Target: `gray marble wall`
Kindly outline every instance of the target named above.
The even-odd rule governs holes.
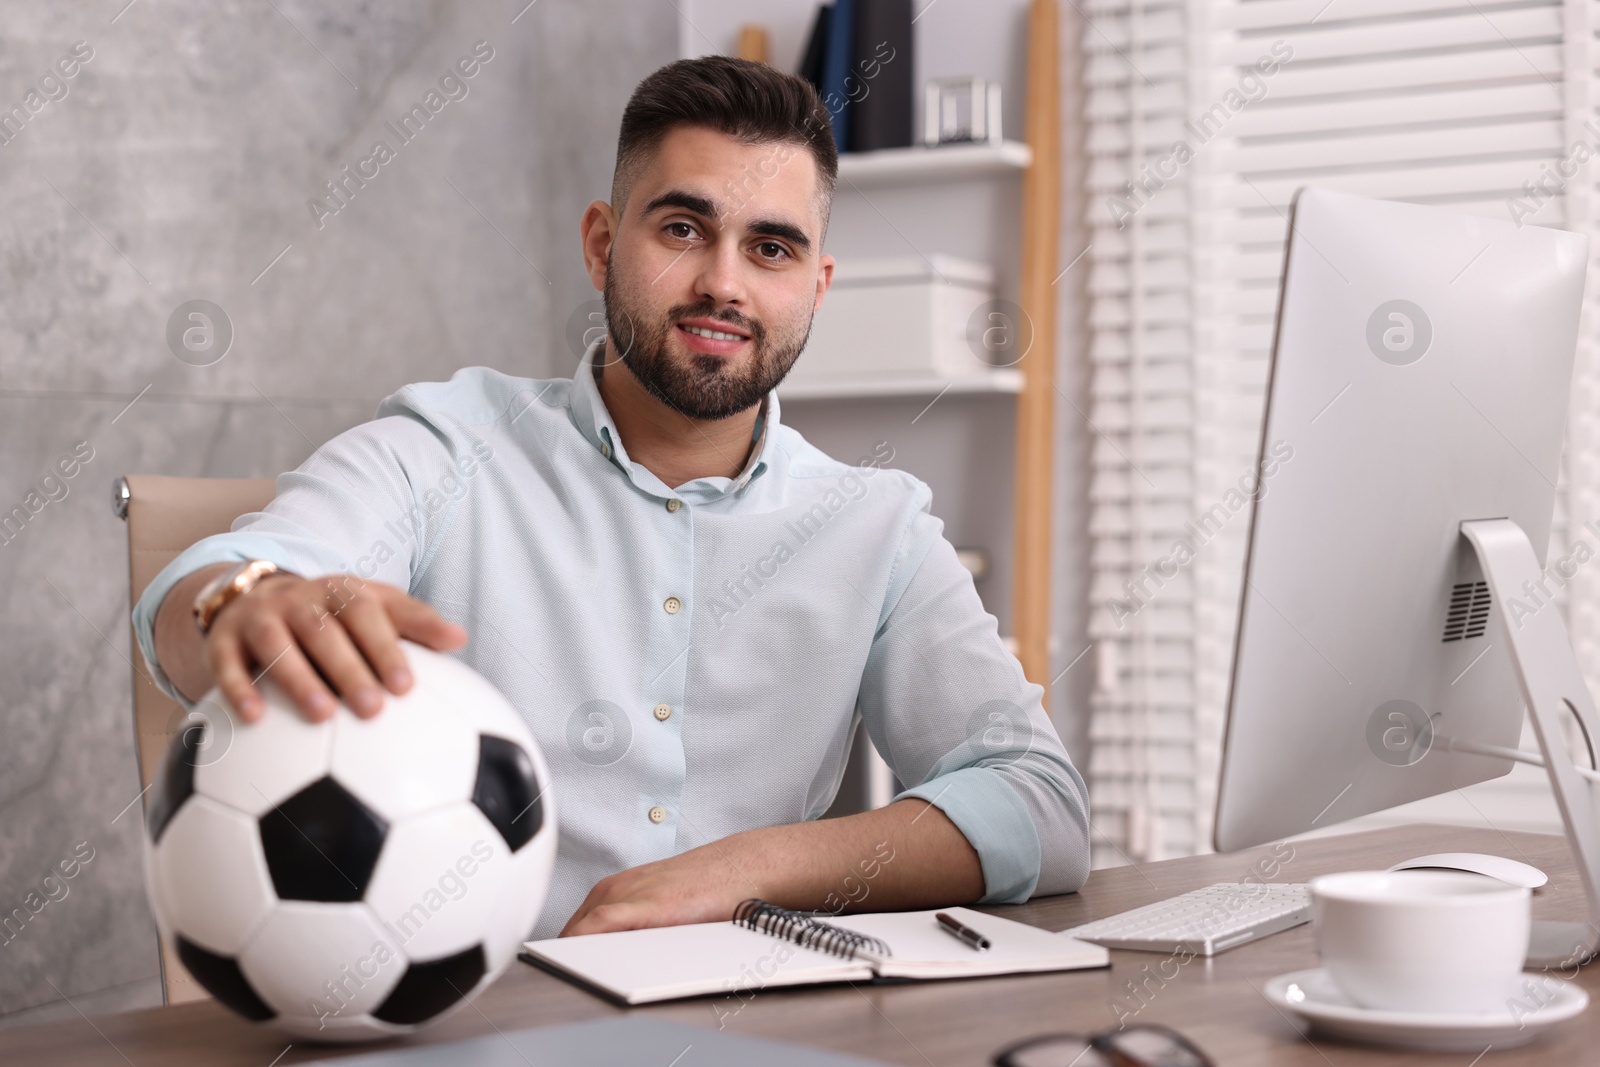
[[[0,516],[22,505],[27,523],[0,532],[0,915],[22,906],[29,920],[13,933],[0,929],[0,1024],[159,1003],[154,930],[140,887],[139,789],[132,745],[125,531],[108,509],[110,483],[122,472],[261,477],[295,466],[324,439],[365,418],[394,387],[481,363],[524,374],[569,373],[568,316],[594,295],[580,267],[576,221],[588,200],[608,195],[616,122],[636,81],[676,54],[674,7],[648,0],[354,3],[337,0],[104,0],[72,5],[0,0]],[[233,336],[219,359],[221,330],[192,351],[168,343],[169,318],[192,299],[220,306]],[[381,139],[393,155],[339,205],[323,186],[370,156]],[[438,108],[409,144],[385,128],[417,104]],[[481,40],[473,77],[440,81]],[[87,856],[66,881],[57,865]]]

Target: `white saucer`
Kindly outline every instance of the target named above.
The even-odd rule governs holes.
[[[1325,968],[1315,968],[1278,976],[1266,982],[1262,991],[1272,1004],[1311,1023],[1313,1028],[1330,1036],[1395,1047],[1448,1051],[1480,1051],[1489,1044],[1499,1050],[1527,1043],[1553,1025],[1581,1013],[1589,1003],[1586,990],[1548,974],[1528,973],[1508,992],[1507,1007],[1490,1012],[1449,1014],[1376,1010],[1358,1006],[1336,984]]]

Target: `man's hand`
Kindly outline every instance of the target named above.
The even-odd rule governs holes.
[[[985,884],[978,855],[943,811],[921,799],[906,798],[879,809],[845,817],[744,831],[671,857],[617,873],[599,881],[561,931],[561,936],[682,924],[730,920],[739,903],[752,896],[783,907],[837,914],[865,910],[897,910],[966,904],[982,897]]]
[[[727,842],[717,842],[668,858],[623,871],[600,880],[562,930],[560,936],[728,920],[741,900],[762,895],[754,883],[748,882],[726,850]]]
[[[254,679],[267,671],[309,721],[328,719],[337,707],[336,693],[359,717],[372,717],[382,708],[384,689],[400,696],[414,684],[398,641],[403,638],[440,651],[454,650],[467,642],[466,630],[443,619],[433,608],[393,586],[345,574],[310,580],[291,574],[271,575],[218,611],[205,638],[201,638],[190,621],[188,607],[199,587],[219,568],[206,568],[175,586],[164,601],[157,620],[157,656],[178,689],[195,700],[215,683],[241,719],[249,723],[261,717],[265,703]]]
[[[331,717],[337,705],[335,691],[360,718],[373,716],[382,708],[384,687],[398,696],[410,690],[413,680],[398,642],[403,637],[442,651],[462,646],[467,638],[464,629],[443,619],[433,608],[393,586],[344,575],[313,579],[283,574],[266,579],[217,613],[206,639],[207,661],[225,697],[247,723],[261,716],[262,696],[252,681],[251,663],[263,665],[310,722]]]

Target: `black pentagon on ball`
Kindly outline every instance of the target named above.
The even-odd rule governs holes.
[[[275,1018],[276,1012],[263,1001],[250,985],[235,960],[211,952],[178,935],[177,940],[177,952],[179,959],[194,979],[220,1002],[247,1019],[260,1022]]]
[[[480,738],[480,760],[472,800],[502,836],[514,854],[532,839],[542,826],[541,788],[531,758],[521,745],[505,738],[484,734]]]
[[[313,782],[259,818],[259,832],[267,865],[278,899],[326,902],[353,902],[361,900],[384,843],[388,824],[330,776]]]
[[[152,784],[146,814],[147,827],[152,841],[158,842],[170,822],[184,802],[194,791],[195,768],[207,726],[203,721],[187,721],[174,737]]]
[[[479,945],[459,953],[433,961],[412,963],[396,986],[372,1014],[376,1019],[396,1025],[416,1025],[427,1021],[460,1001],[473,989],[487,972],[483,948]]]

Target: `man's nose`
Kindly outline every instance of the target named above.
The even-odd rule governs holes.
[[[719,243],[705,259],[700,272],[696,279],[696,293],[713,301],[719,306],[727,304],[742,305],[745,301],[745,289],[738,249],[734,244]]]

